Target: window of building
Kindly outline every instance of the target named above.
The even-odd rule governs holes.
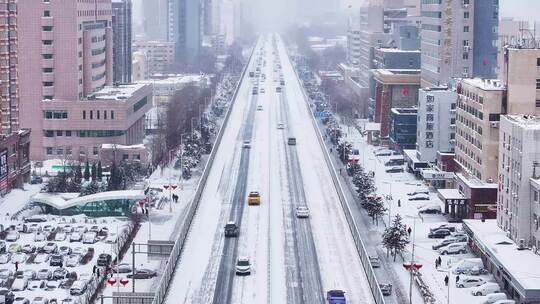
[[[53,54],[42,54],[42,58],[45,59],[51,59],[53,58]]]
[[[93,112],[94,111],[90,110],[90,120],[94,119],[93,118]]]
[[[463,28],[463,32],[468,33],[469,31],[469,26],[464,26]]]
[[[104,120],[107,120],[107,111],[105,111],[107,110],[103,111],[103,116]]]
[[[540,108],[540,100],[536,100],[536,107],[539,108]]]
[[[53,43],[53,41],[51,40],[44,40],[42,41],[43,45],[52,45]]]
[[[63,111],[59,110],[57,111],[43,111],[43,115],[44,119],[66,119],[68,118],[68,114],[67,111]]]
[[[469,40],[463,40],[463,46],[469,46]]]
[[[114,120],[115,119],[114,116],[114,112],[115,111],[111,110],[111,119]]]
[[[43,82],[43,86],[46,87],[50,87],[54,86],[54,82]]]
[[[72,148],[71,146],[67,146],[65,150],[66,155],[71,156],[72,154]]]
[[[469,19],[469,12],[464,12],[463,18],[465,19]]]
[[[67,130],[66,132],[65,130],[65,136],[67,137],[71,137],[72,135],[72,131],[71,130]]]
[[[55,70],[52,68],[44,68],[42,69],[43,73],[51,73]]]
[[[463,55],[463,60],[468,60],[469,58],[469,53],[468,52],[464,52]]]
[[[49,155],[53,155],[53,148],[51,147],[46,147],[46,154]]]
[[[134,160],[140,160],[141,159],[140,154],[134,154],[133,157]]]
[[[51,32],[53,30],[53,26],[42,26],[42,31],[47,32]]]
[[[540,79],[536,79],[536,89],[539,90],[540,88]]]
[[[537,58],[537,64],[536,62],[537,67],[540,67],[540,58]]]
[[[79,154],[81,155],[85,155],[86,153],[86,147],[82,146],[80,146],[79,149]]]
[[[63,136],[63,131],[61,130],[57,130],[56,132],[56,136]]]
[[[54,131],[50,130],[45,130],[44,132],[44,136],[47,137],[54,137]]]
[[[83,120],[87,119],[86,118],[86,110],[83,110],[82,113]]]
[[[50,17],[50,11],[49,10],[45,10],[43,13],[43,17]]]
[[[44,95],[43,98],[43,100],[53,100],[54,98],[54,96],[52,95]]]
[[[97,112],[97,116],[96,114],[98,121],[100,118],[100,110],[95,111]]]
[[[64,153],[64,149],[62,147],[58,147],[57,150],[57,155],[63,155]]]
[[[125,160],[129,160],[129,155],[127,154],[123,154],[122,159]]]
[[[98,147],[96,146],[94,146],[93,149],[93,155],[98,155],[99,151]]]
[[[43,0],[44,3],[50,3],[50,0]]]

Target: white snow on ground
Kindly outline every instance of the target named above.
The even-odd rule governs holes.
[[[230,171],[235,158],[239,159],[241,145],[239,135],[240,130],[244,121],[245,114],[251,92],[251,85],[249,81],[243,81],[239,89],[238,95],[231,110],[232,112],[222,138],[223,145],[219,145],[216,156],[207,181],[184,251],[178,263],[173,280],[170,286],[167,303],[190,303],[194,301],[193,297],[198,295],[198,290],[203,284],[202,280],[209,263],[214,261],[212,254],[218,254],[222,250],[214,248],[212,240],[217,233],[221,234],[221,223],[228,217],[228,213],[222,215],[222,204],[229,201],[228,193],[232,190],[230,183],[235,180]],[[215,284],[215,280],[204,284]],[[212,294],[205,294],[211,299]]]
[[[10,217],[17,212],[25,207],[29,200],[32,196],[39,192],[43,184],[33,184],[35,185],[28,184],[24,184],[23,189],[12,189],[7,195],[0,199],[0,214],[5,215]]]
[[[451,265],[462,259],[476,257],[471,253],[456,255],[442,256],[442,267],[436,269],[434,263],[439,254],[430,247],[440,240],[428,238],[429,229],[447,223],[446,219],[441,215],[418,215],[418,207],[430,203],[440,204],[443,211],[445,207],[434,191],[430,192],[430,201],[409,201],[407,193],[426,187],[421,180],[417,179],[410,173],[386,173],[384,163],[389,157],[377,157],[374,153],[375,147],[368,145],[359,132],[353,127],[342,126],[345,136],[345,140],[352,142],[353,147],[360,150],[360,161],[368,171],[375,171],[375,181],[378,195],[391,195],[394,199],[387,202],[387,207],[391,212],[392,218],[398,212],[404,219],[404,223],[408,226],[413,227],[416,221],[416,230],[414,234],[415,244],[415,261],[422,264],[421,272],[430,289],[434,293],[438,303],[447,303],[448,295],[448,288],[443,281]],[[487,297],[471,296],[471,288],[455,288],[455,275],[450,274],[450,303],[483,303]],[[403,261],[399,256],[393,266],[404,286],[409,286],[410,276],[402,266]],[[409,244],[404,255],[406,261],[410,261],[412,252],[412,244]],[[388,214],[382,217],[384,224],[379,223],[379,233],[383,231],[388,222]],[[417,292],[413,292],[413,303],[419,303],[423,302]],[[486,281],[495,281],[491,275],[481,275]],[[452,224],[460,229],[462,224]],[[401,207],[398,207],[398,200],[401,200]],[[413,288],[417,288],[415,284]]]
[[[311,223],[318,255],[319,263],[324,290],[341,289],[347,293],[347,303],[375,303],[357,252],[334,185],[324,159],[323,152],[317,140],[315,130],[310,118],[311,114],[306,107],[304,97],[291,64],[285,50],[284,46],[280,41],[279,46],[280,55],[283,61],[283,70],[291,112],[290,119],[298,142],[297,147],[304,184],[307,203],[311,211]]]

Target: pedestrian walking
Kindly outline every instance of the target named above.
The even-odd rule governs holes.
[[[93,267],[93,274],[96,274],[97,267],[95,264]]]
[[[460,278],[458,274],[456,277],[456,283],[458,283]]]
[[[438,259],[435,259],[435,265],[436,269],[438,269],[439,265]]]
[[[412,231],[412,230],[410,226],[407,230],[409,237],[411,235]]]
[[[100,276],[100,272],[99,267],[96,271],[97,277],[98,279]]]
[[[332,153],[332,148],[330,148],[330,153]]]
[[[19,267],[19,264],[17,260],[15,263],[15,272],[17,272]]]
[[[398,201],[398,207],[401,207],[401,202],[399,198]]]
[[[439,255],[438,260],[438,262],[439,268],[442,264],[442,259]]]
[[[448,286],[449,280],[449,278],[447,274],[444,279],[445,285],[446,286]]]
[[[342,172],[342,169],[340,167],[339,169],[339,173],[341,176]]]

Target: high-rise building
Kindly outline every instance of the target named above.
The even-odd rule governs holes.
[[[455,1],[451,0],[442,0],[440,1],[422,1],[422,25],[421,38],[422,60],[422,87],[429,87],[444,86],[454,77],[495,77],[497,64],[496,55],[497,51],[496,45],[498,26],[498,1],[472,0]]]
[[[455,141],[456,123],[456,107],[457,93],[453,90],[445,88],[424,88],[419,90],[417,139],[416,148],[417,158],[422,161],[434,163],[436,160],[437,152],[448,153],[454,153],[456,140]]]
[[[48,1],[18,0],[19,18],[19,30],[20,123],[22,127],[37,130],[31,134],[32,143],[30,154],[32,160],[42,160],[48,158],[97,159],[101,145],[107,143],[125,145],[140,144],[144,136],[144,115],[151,105],[151,89],[144,85],[122,86],[113,86],[113,53],[112,8],[111,1],[96,0],[78,1]]]
[[[536,245],[536,240],[540,234],[538,230],[538,222],[540,214],[538,191],[530,191],[533,183],[538,184],[540,156],[540,117],[532,115],[506,115],[501,117],[500,125],[499,160],[499,184],[497,218],[498,225],[505,231],[509,232],[509,236],[518,243],[520,239],[525,241],[525,246]]]
[[[0,194],[4,194],[14,187],[18,187],[22,186],[23,182],[28,181],[30,176],[30,163],[29,159],[30,139],[30,131],[20,129],[19,122],[19,106],[20,102],[19,95],[19,65],[18,22],[19,24],[18,15],[17,0],[0,0],[0,33],[2,33],[2,39],[0,39],[0,111],[1,109],[0,124]]]
[[[146,0],[142,1],[143,17],[143,26],[145,37],[148,41],[149,40],[167,41],[169,26],[169,6],[172,6],[172,0]]]
[[[132,4],[131,0],[112,0],[112,11],[113,47],[113,79],[114,83],[130,83],[132,74]]]
[[[194,63],[199,55],[202,44],[203,24],[204,13],[203,12],[203,4],[198,0],[170,0],[169,11],[168,41],[175,43],[175,50],[176,62],[188,66]]]

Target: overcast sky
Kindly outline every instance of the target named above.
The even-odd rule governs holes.
[[[500,0],[500,4],[501,16],[513,17],[517,19],[522,19],[530,21],[536,20],[540,20],[540,0]]]

